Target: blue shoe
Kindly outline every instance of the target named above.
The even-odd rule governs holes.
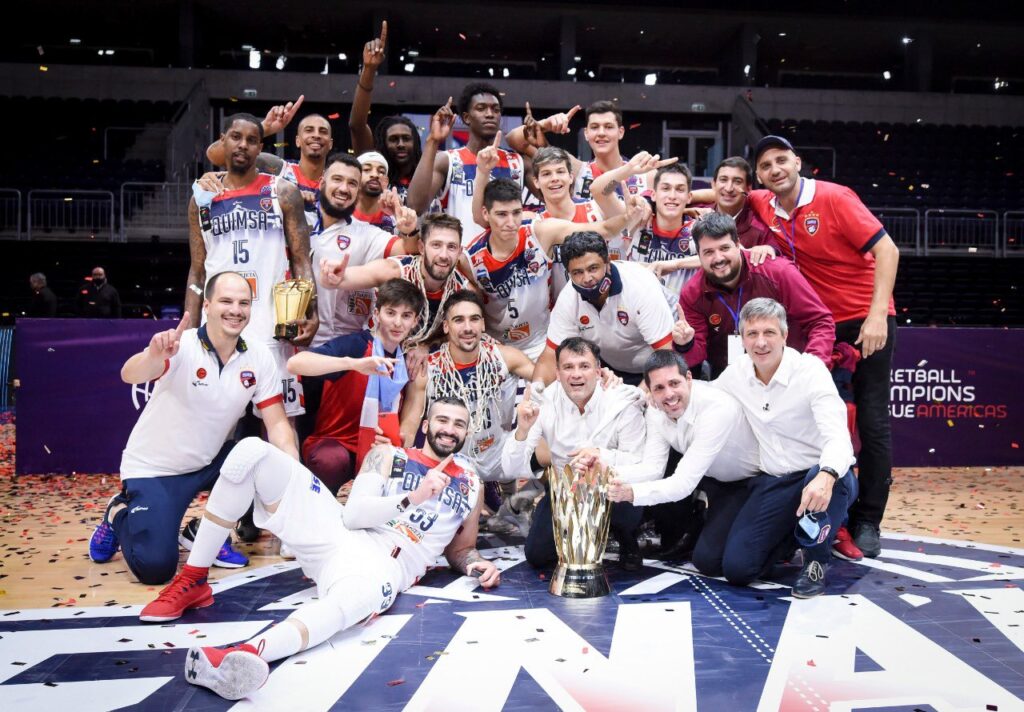
[[[222,546],[215,561],[213,563],[214,566],[226,568],[241,568],[249,565],[249,559],[243,554],[233,548],[229,537]]]
[[[109,512],[113,505],[124,501],[122,495],[118,494],[112,497],[104,511],[103,518],[92,534],[89,544],[89,556],[95,563],[106,563],[119,551],[119,542],[116,534],[109,522]]]

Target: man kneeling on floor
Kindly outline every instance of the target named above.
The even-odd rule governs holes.
[[[496,587],[501,579],[498,568],[475,550],[481,501],[479,480],[464,458],[455,456],[467,437],[469,414],[463,401],[446,396],[432,403],[425,425],[426,443],[422,449],[402,449],[380,444],[367,454],[344,508],[309,470],[280,451],[253,437],[240,442],[225,461],[217,484],[212,491],[192,551],[182,571],[139,616],[144,623],[177,620],[187,609],[209,606],[214,601],[206,574],[225,535],[255,499],[254,519],[258,526],[278,536],[294,553],[305,574],[316,582],[318,598],[246,643],[225,648],[191,647],[186,657],[185,680],[210,689],[226,699],[240,699],[260,688],[269,675],[268,664],[322,643],[335,634],[391,607],[396,595],[412,586],[443,552],[453,569],[477,577],[484,588]]]
[[[731,583],[746,584],[763,574],[783,553],[802,546],[804,565],[793,587],[794,597],[809,598],[823,593],[833,540],[858,492],[857,480],[851,468],[855,460],[847,424],[846,409],[821,358],[786,347],[787,325],[785,308],[772,298],[753,298],[740,311],[740,332],[745,354],[712,383],[738,400],[758,442],[762,474],[751,480],[747,490],[725,505],[735,512],[734,522],[722,542],[720,568],[715,561],[706,563],[704,573],[725,576]]]

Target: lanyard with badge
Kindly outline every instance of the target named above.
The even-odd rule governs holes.
[[[741,285],[737,293],[736,309],[734,310],[728,303],[723,294],[719,293],[717,296],[719,300],[733,318],[734,324],[733,333],[727,336],[727,364],[732,364],[737,362],[744,352],[742,341],[739,331],[740,318],[739,313],[743,305],[743,288]]]
[[[800,180],[800,187],[790,220],[792,232],[787,229],[787,222],[780,218],[778,221],[780,228],[787,240],[792,252],[793,265],[797,265],[797,253],[795,245],[796,228],[795,225],[795,214],[800,205],[800,201],[805,183],[803,177]]]

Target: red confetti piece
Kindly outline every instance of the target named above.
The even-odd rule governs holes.
[[[388,88],[393,88],[396,86],[396,82],[394,81],[390,81],[388,85],[390,87]]]
[[[586,646],[582,648],[582,654],[588,654],[589,652],[589,647]]]
[[[629,126],[629,129],[635,129],[641,126],[641,122],[636,122],[638,123],[634,123]]]
[[[807,661],[807,666],[814,667],[816,667],[816,664],[813,659]]]
[[[1010,446],[1014,449],[1019,449],[1019,444],[1015,442],[1012,442]]]
[[[387,682],[386,685],[390,687],[393,687],[399,685],[404,684],[405,680],[403,679],[395,679],[397,680],[392,680]]]
[[[333,113],[328,115],[328,119],[332,120],[336,120],[340,117],[340,113]]]

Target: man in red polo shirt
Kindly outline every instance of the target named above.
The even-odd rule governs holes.
[[[682,288],[680,300],[685,322],[692,327],[693,336],[688,342],[678,328],[674,334],[678,351],[683,354],[690,368],[696,367],[705,359],[709,360],[713,380],[743,353],[738,326],[738,316],[743,304],[754,298],[769,297],[785,306],[789,322],[788,347],[817,356],[829,367],[835,338],[835,324],[830,312],[806,280],[788,259],[772,259],[755,266],[749,253],[740,249],[736,222],[727,215],[713,211],[701,217],[692,225],[691,234],[696,243],[702,270]]]
[[[899,259],[899,250],[881,224],[852,190],[842,185],[800,177],[801,161],[786,138],[766,135],[755,147],[755,167],[759,180],[769,189],[752,191],[746,199],[751,207],[774,233],[781,252],[795,263],[836,319],[836,340],[858,346],[862,355],[853,380],[858,429],[862,446],[858,455],[860,496],[850,511],[850,529],[859,548],[870,558],[880,554],[879,528],[888,497],[891,480],[891,430],[888,410],[891,363],[896,329],[895,311],[892,295]]]

